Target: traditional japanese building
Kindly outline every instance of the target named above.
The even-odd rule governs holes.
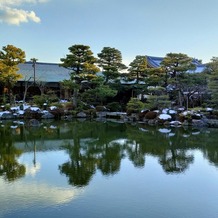
[[[67,95],[66,91],[62,89],[61,85],[61,81],[70,79],[70,72],[67,68],[62,67],[58,64],[50,63],[45,63],[37,62],[34,66],[32,62],[25,62],[27,63],[19,64],[19,69],[18,73],[23,75],[21,76],[23,76],[18,82],[15,88],[15,92],[20,94],[21,96],[24,91],[26,85],[30,86],[28,89],[28,93],[41,94],[42,91],[46,91],[50,89],[52,89],[56,93],[58,97],[63,98],[68,97],[65,95]]]
[[[42,94],[40,93],[45,92],[51,88],[56,93],[59,98],[65,99],[69,97],[69,92],[61,87],[61,81],[70,79],[70,70],[63,67],[58,64],[50,63],[46,63],[36,62],[34,65],[33,62],[27,62],[19,65],[19,69],[18,73],[23,75],[23,78],[19,80],[14,89],[14,94],[20,95],[21,100],[26,86],[29,85],[28,90],[29,95]],[[155,68],[159,68],[164,57],[147,56],[148,67]],[[193,59],[193,63],[196,65],[196,69],[191,72],[199,73],[204,71],[207,66],[196,59]]]

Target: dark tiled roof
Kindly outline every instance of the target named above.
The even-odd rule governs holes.
[[[155,68],[160,67],[160,63],[161,63],[163,59],[164,58],[160,57],[147,56],[147,59],[149,66]]]
[[[148,65],[151,67],[155,68],[160,67],[160,65],[164,58],[162,57],[147,56]],[[190,71],[190,72],[195,73],[200,73],[204,71],[206,67],[206,64],[203,64],[196,59],[193,59],[192,63],[196,65],[196,69],[194,71]]]
[[[50,82],[60,82],[64,80],[65,79],[70,79],[70,70],[60,66],[59,64],[50,63],[46,63],[36,62],[35,67],[35,78],[37,81]],[[23,78],[19,81],[29,80],[30,76],[31,78],[30,82],[31,81],[33,81],[34,73],[34,69],[32,63],[33,62],[25,62],[27,63],[20,64],[18,65],[19,69],[18,73],[23,74]],[[159,67],[163,59],[163,57],[161,57],[147,56],[148,65],[151,67],[155,68]],[[193,62],[196,66],[196,67],[195,71],[190,71],[192,72],[196,72],[198,73],[203,72],[206,66],[205,64],[201,64],[198,60],[194,59],[193,58]]]
[[[59,64],[47,63],[43,63],[37,62],[35,65],[35,76],[36,80],[46,82],[59,82],[64,80],[65,79],[70,79],[70,71],[67,69],[63,67],[59,66]],[[31,81],[33,80],[34,74],[34,69],[32,63],[33,62],[25,62],[27,63],[19,64],[19,69],[18,73],[22,74],[23,76],[23,78],[19,81],[28,80],[31,76]]]

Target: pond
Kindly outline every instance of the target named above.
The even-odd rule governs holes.
[[[136,124],[119,123],[112,120],[102,121],[90,121],[77,120],[69,122],[59,122],[47,121],[42,122],[40,127],[29,127],[21,122],[14,123],[10,122],[1,122],[0,126],[0,217],[29,217],[33,218],[44,217],[59,217],[98,218],[102,217],[106,218],[121,217],[130,218],[134,217],[145,218],[218,218],[218,212],[218,129],[212,129],[202,128],[198,129],[179,127],[155,127]]]

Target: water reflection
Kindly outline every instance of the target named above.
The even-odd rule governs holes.
[[[29,206],[34,205],[40,201],[40,206],[52,205],[56,205],[65,203],[70,201],[75,197],[80,194],[81,190],[77,189],[72,189],[54,186],[44,183],[32,182],[26,182],[18,181],[15,186],[5,183],[0,178],[0,193],[4,193],[4,190],[7,190],[7,197],[5,198],[0,198],[0,211],[9,210],[6,208],[20,208],[18,207],[26,208],[31,207]],[[8,200],[10,199],[10,205],[8,201]]]
[[[178,174],[186,171],[194,161],[193,150],[198,149],[203,153],[205,158],[216,167],[218,166],[218,157],[217,136],[218,130],[214,129],[202,129],[178,128],[174,127],[168,128],[151,127],[141,125],[122,124],[114,122],[104,122],[90,121],[80,122],[76,120],[72,122],[64,122],[52,123],[48,122],[42,123],[40,127],[36,128],[31,128],[24,125],[17,125],[15,129],[10,127],[14,124],[6,121],[0,128],[0,176],[5,180],[10,182],[22,178],[29,172],[35,173],[40,170],[40,165],[37,165],[37,152],[42,152],[54,150],[64,150],[68,157],[66,161],[59,164],[58,169],[62,176],[66,177],[70,185],[77,187],[82,187],[87,186],[97,171],[101,172],[105,176],[109,176],[117,174],[120,169],[122,159],[127,158],[131,161],[134,166],[138,168],[143,168],[146,163],[146,156],[151,156],[155,157],[161,166],[165,173]],[[27,152],[32,152],[32,159],[34,168],[28,167],[18,161],[20,156]]]
[[[17,160],[23,152],[23,150],[15,147],[13,143],[13,137],[11,133],[13,131],[9,128],[1,128],[0,135],[0,174],[4,179],[9,181],[13,181],[24,176],[25,174],[25,167],[24,165],[19,163]]]

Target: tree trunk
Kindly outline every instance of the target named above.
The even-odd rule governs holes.
[[[27,86],[29,85],[25,83],[25,88],[23,98],[23,103],[25,103],[27,92],[27,91],[30,86]]]
[[[181,108],[182,104],[182,99],[180,89],[178,92],[178,96],[179,100],[178,98],[179,102],[179,105]]]
[[[76,109],[77,105],[78,91],[76,88],[75,88],[74,87],[73,98],[73,105]]]

